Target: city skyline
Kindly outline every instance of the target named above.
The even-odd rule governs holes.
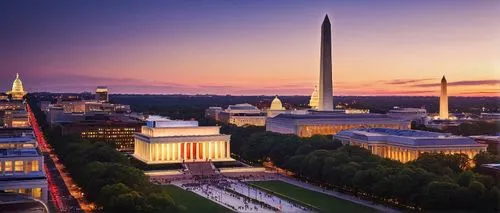
[[[388,1],[361,4],[337,2],[318,2],[311,4],[304,2],[234,2],[200,3],[178,2],[151,2],[145,6],[128,0],[120,6],[93,1],[84,3],[50,5],[42,3],[2,3],[0,28],[7,33],[0,38],[2,44],[0,64],[0,82],[6,91],[18,71],[23,79],[27,91],[72,92],[92,91],[96,86],[107,85],[112,93],[194,94],[271,95],[310,95],[318,80],[319,62],[320,24],[325,14],[330,16],[332,23],[334,96],[355,95],[383,95],[438,96],[441,76],[448,76],[448,96],[498,96],[500,80],[499,47],[500,28],[495,22],[500,16],[500,3],[494,2],[473,3],[462,1],[449,5],[444,2],[423,1],[416,3]],[[259,88],[255,88],[255,82],[259,82]]]

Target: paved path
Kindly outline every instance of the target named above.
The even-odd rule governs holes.
[[[306,212],[311,210],[291,202],[275,195],[265,192],[254,187],[251,187],[247,184],[240,182],[235,181],[231,181],[231,185],[230,187],[232,190],[251,198],[256,199],[278,209],[282,212]]]
[[[280,180],[293,185],[313,191],[319,192],[325,194],[336,197],[341,199],[346,200],[365,206],[370,207],[379,211],[387,213],[393,213],[402,212],[398,210],[388,207],[369,201],[361,199],[357,197],[341,193],[336,191],[326,190],[320,187],[314,185],[299,181],[295,179],[288,177],[280,175],[279,175],[276,180]],[[249,179],[249,181],[257,181],[254,179]],[[266,179],[264,180],[268,180],[270,179]]]
[[[246,198],[232,194],[228,192],[213,186],[206,184],[202,184],[201,186],[193,187],[188,187],[182,186],[182,182],[172,182],[172,184],[182,188],[183,190],[191,191],[216,203],[234,211],[241,212],[274,212],[270,209],[265,208],[257,204],[252,202],[248,202]]]
[[[239,212],[277,212],[275,211],[284,212],[310,212],[311,210],[282,198],[268,193],[255,187],[251,187],[246,183],[224,178],[221,182],[213,183],[203,183],[191,180],[192,181],[174,181],[170,183],[185,190],[193,192],[212,201],[224,206],[229,209]],[[256,203],[253,199],[260,201]],[[267,206],[261,203],[267,204]]]

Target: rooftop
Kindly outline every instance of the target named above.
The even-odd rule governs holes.
[[[307,120],[308,119],[336,119],[334,120],[343,119],[353,119],[357,120],[370,119],[396,119],[387,115],[381,114],[365,113],[367,114],[346,114],[342,112],[314,112],[316,113],[306,114],[281,114],[273,118],[282,119]]]
[[[32,137],[25,136],[27,137],[22,136],[20,137],[0,137],[0,143],[20,143],[33,142],[31,141],[35,142],[35,139]]]
[[[167,117],[166,117],[154,115],[153,116],[149,116],[147,119],[147,126],[150,127],[156,128],[161,127],[197,127],[198,125],[198,121],[192,120],[184,121],[186,120],[172,120]]]
[[[230,105],[228,106],[228,110],[259,110],[258,108],[252,105],[247,103],[243,103],[243,104]]]
[[[382,128],[359,128],[357,129],[345,130],[338,133],[336,136],[341,137],[346,137],[363,141],[370,143],[377,143],[384,142],[399,145],[422,146],[484,146],[469,138],[460,136],[456,136],[446,133],[441,133],[413,130],[405,130]]]
[[[41,156],[41,155],[38,150],[39,149],[33,148],[18,148],[14,149],[0,149],[0,158],[4,157],[36,157]]]

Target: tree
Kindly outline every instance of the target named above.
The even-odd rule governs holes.
[[[469,185],[472,181],[474,178],[474,173],[470,171],[465,171],[461,173],[460,174],[458,177],[457,182],[459,185],[464,187],[469,186]]]
[[[433,210],[454,209],[454,203],[452,199],[452,196],[456,191],[459,187],[458,185],[453,183],[445,182],[433,181],[428,186],[428,191],[424,201],[423,205],[426,209]]]
[[[500,162],[500,155],[494,155],[490,153],[486,152],[481,152],[474,156],[473,160],[475,164],[475,168],[476,172],[477,170],[481,165],[485,164],[496,163]]]

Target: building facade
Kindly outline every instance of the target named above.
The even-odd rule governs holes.
[[[133,157],[148,164],[164,164],[173,163],[196,162],[219,161],[233,161],[230,156],[230,135],[220,134],[220,126],[198,126],[197,121],[177,121],[165,119],[148,121],[146,126],[143,126],[141,132],[135,134],[135,145]]]
[[[47,203],[48,193],[48,185],[45,173],[43,169],[43,156],[38,149],[34,138],[29,136],[2,136],[0,139],[0,191],[11,192],[27,195]]]
[[[332,135],[344,130],[356,128],[370,128],[379,127],[383,128],[406,129],[410,129],[410,122],[402,119],[393,118],[386,115],[376,114],[355,114],[333,113],[312,113],[304,115],[282,114],[268,119],[266,123],[266,130],[283,134],[294,134],[303,137],[310,137],[314,135]]]
[[[259,126],[265,126],[266,122],[266,113],[261,111],[260,109],[254,106],[247,103],[242,104],[229,105],[227,109],[219,113],[218,117],[220,122],[231,124],[238,126],[244,126],[248,125]]]
[[[140,121],[135,120],[119,115],[115,116],[109,115],[98,115],[94,116],[86,116],[84,120],[78,121],[74,121],[70,123],[61,124],[62,133],[63,135],[74,134],[78,134],[82,139],[86,139],[92,141],[109,143],[119,151],[126,152],[133,152],[134,146],[134,134],[141,131],[141,127],[145,123]]]
[[[401,108],[395,107],[395,108],[388,111],[387,114],[388,115],[392,117],[400,118],[409,120],[414,121],[415,121],[419,124],[424,124],[428,116],[426,109],[416,108]]]
[[[30,126],[28,114],[26,111],[22,110],[16,110],[14,111],[8,110],[4,112],[4,127],[9,128],[23,128],[28,127]]]
[[[210,107],[205,110],[205,116],[206,118],[210,118],[216,121],[217,121],[221,120],[219,118],[219,114],[223,111],[222,107]]]
[[[96,88],[96,101],[101,102],[109,102],[109,91],[107,87],[103,86],[100,86]]]
[[[399,130],[383,128],[363,128],[359,129],[345,130],[336,134],[333,138],[341,140],[345,144],[359,146],[368,149],[371,153],[376,155],[405,163],[417,159],[423,153],[435,153],[454,154],[459,153],[467,155],[469,159],[473,159],[475,155],[482,151],[486,151],[487,145],[480,144],[471,139],[466,137],[456,136],[446,133],[441,133],[411,130]]]
[[[25,108],[25,107],[22,101],[7,101],[3,100],[1,101],[0,102],[0,111],[13,110],[11,111],[18,110],[24,110]]]

